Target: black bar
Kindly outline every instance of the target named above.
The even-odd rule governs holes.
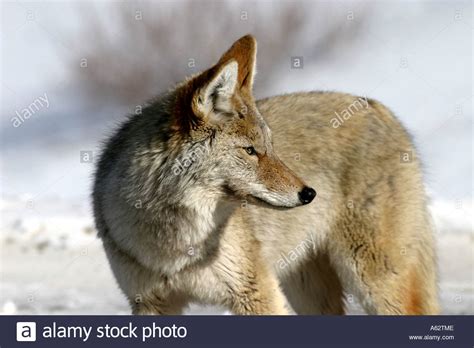
[[[177,316],[167,317],[149,316],[145,317],[131,316],[0,316],[0,348],[27,347],[135,347],[140,346],[171,347],[353,347],[448,347],[474,347],[473,331],[474,325],[474,316],[435,316],[413,317],[388,316],[305,316],[266,317],[213,316]],[[36,342],[17,342],[17,322],[36,322]],[[97,338],[101,333],[115,336],[122,327],[127,328],[122,330],[123,335],[133,337],[127,338]],[[60,327],[70,328],[69,335],[77,337],[61,338],[42,337],[51,334],[59,336],[64,332]],[[19,333],[28,336],[31,332],[22,326]],[[150,333],[155,332],[155,338],[143,337]],[[409,336],[421,336],[422,339],[410,340]],[[130,324],[134,333],[137,337],[129,334]],[[433,340],[434,336],[440,336],[440,341]],[[77,329],[86,326],[86,331]]]

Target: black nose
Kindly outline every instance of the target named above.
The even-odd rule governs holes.
[[[316,196],[316,191],[312,188],[308,187],[304,187],[302,191],[298,193],[299,198],[302,204],[309,204]]]

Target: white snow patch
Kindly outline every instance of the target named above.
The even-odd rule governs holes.
[[[439,233],[454,233],[458,232],[467,233],[473,233],[473,206],[471,201],[461,200],[443,200],[439,199],[432,202],[429,206],[430,211],[434,221],[436,228]]]
[[[0,202],[0,214],[2,222],[0,240],[4,243],[19,243],[27,246],[31,246],[41,250],[48,247],[61,248],[80,248],[91,243],[96,240],[93,218],[87,206],[88,202],[85,200],[83,204],[59,199],[53,197],[49,198],[36,199],[30,195],[23,195],[19,197],[4,197]]]

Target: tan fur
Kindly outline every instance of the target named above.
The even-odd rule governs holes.
[[[334,268],[346,292],[360,299],[365,309],[371,314],[437,314],[438,310],[435,257],[431,223],[427,210],[419,162],[412,144],[406,132],[388,110],[376,101],[369,100],[369,107],[356,113],[338,129],[331,128],[329,120],[334,114],[352,103],[356,97],[337,93],[300,93],[266,99],[257,104],[273,132],[275,148],[286,163],[318,190],[319,195],[313,204],[287,212],[274,212],[258,208],[239,212],[256,224],[241,227],[254,230],[263,247],[263,251],[268,263],[273,264],[284,283],[290,279],[285,287],[299,288],[297,275],[306,273],[312,262],[303,258],[295,261],[290,270],[280,270],[276,265],[275,255],[284,255],[308,234],[314,234],[317,241],[313,256],[307,255],[310,260],[322,252],[328,255],[327,261],[321,260],[318,267]],[[315,280],[313,298],[301,305],[302,313],[307,313],[307,308],[321,308],[316,313],[327,313],[321,304],[328,301],[328,297],[316,295],[323,293]],[[286,290],[291,302],[300,301],[309,290],[298,292]],[[412,151],[414,158],[412,163],[400,163],[400,151]],[[338,297],[342,297],[335,283],[334,289]],[[336,304],[333,315],[341,311]]]
[[[434,314],[438,312],[434,245],[418,158],[408,135],[390,111],[376,101],[339,93],[299,93],[269,98],[255,102],[252,95],[253,77],[255,73],[256,42],[252,36],[245,36],[234,44],[212,68],[187,80],[145,108],[142,115],[133,117],[109,140],[98,164],[93,195],[96,224],[113,271],[135,314],[179,314],[190,301],[223,305],[237,314],[288,314],[290,305],[299,314],[343,314],[345,297],[357,297],[369,314]],[[335,129],[333,118],[346,109],[351,116]],[[319,191],[314,203],[302,199],[302,193],[308,194],[308,185]],[[411,163],[400,162],[400,151],[410,151],[414,157]]]

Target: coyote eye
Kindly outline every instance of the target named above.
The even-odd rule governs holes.
[[[247,153],[248,154],[252,156],[257,154],[255,148],[251,146],[252,147],[246,147],[244,148]]]

